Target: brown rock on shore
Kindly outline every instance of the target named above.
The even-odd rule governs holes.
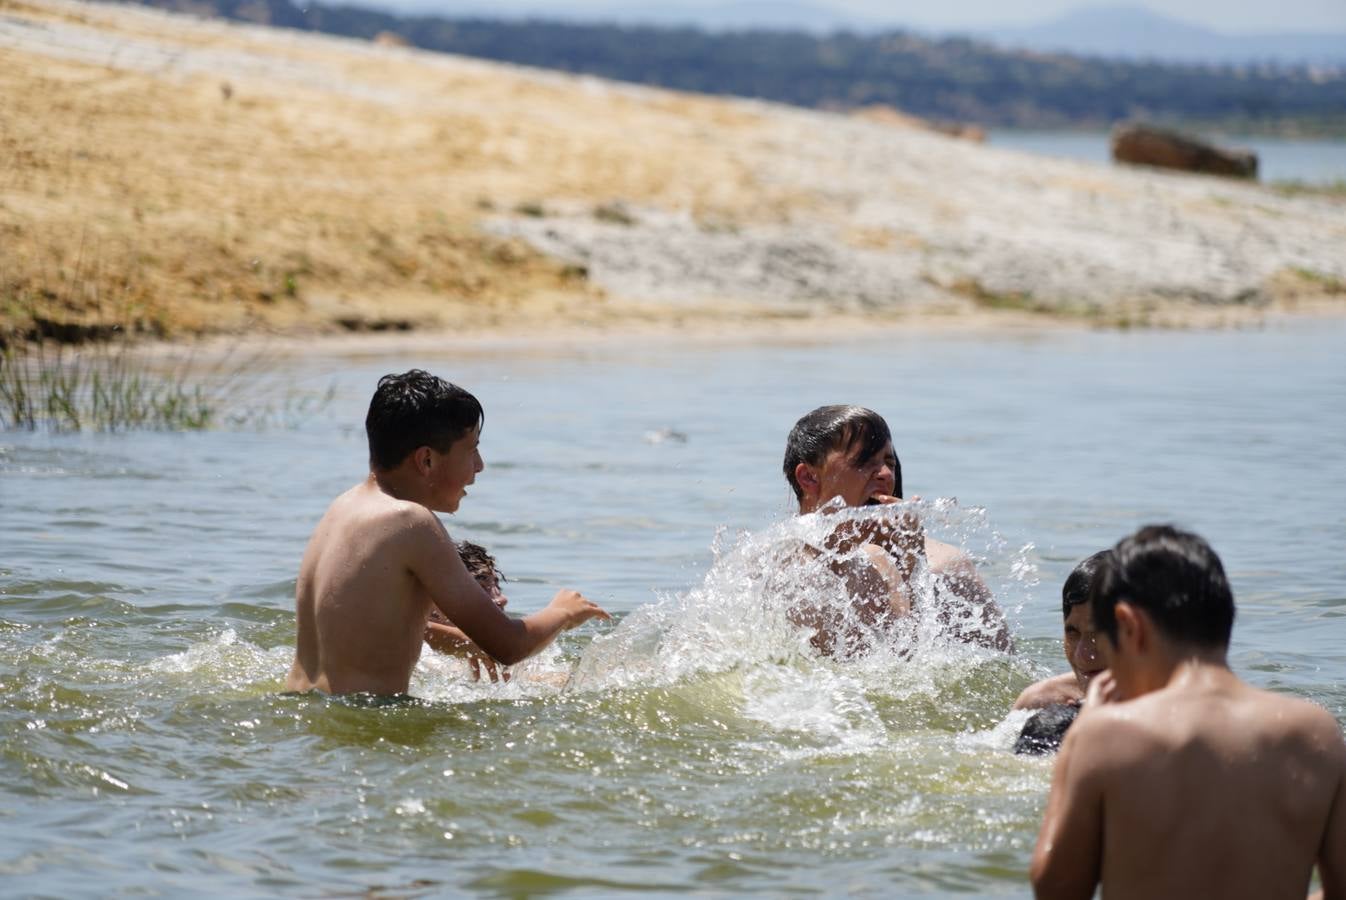
[[[1256,179],[1258,171],[1258,157],[1251,151],[1221,148],[1177,131],[1139,124],[1126,124],[1115,127],[1111,140],[1112,156],[1115,161],[1205,174]]]

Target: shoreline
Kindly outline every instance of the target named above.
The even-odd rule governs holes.
[[[1309,327],[1316,322],[1346,322],[1346,303],[1330,298],[1290,305],[1282,304],[1259,310],[1204,309],[1158,311],[1153,322],[1121,326],[1076,318],[1010,311],[990,311],[939,313],[914,312],[896,316],[831,315],[800,317],[686,317],[676,322],[620,319],[597,325],[553,322],[524,322],[514,327],[488,327],[461,329],[430,329],[400,332],[273,334],[254,332],[203,335],[194,338],[138,341],[129,346],[136,355],[171,357],[187,354],[213,359],[240,352],[265,353],[280,358],[356,358],[401,353],[541,351],[571,352],[603,349],[678,346],[697,348],[773,345],[800,346],[926,337],[1002,340],[1096,331],[1136,334],[1187,332],[1253,331]]]

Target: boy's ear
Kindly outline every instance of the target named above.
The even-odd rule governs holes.
[[[1150,642],[1150,632],[1152,625],[1147,614],[1126,601],[1118,601],[1113,608],[1117,626],[1117,645],[1130,653],[1140,654],[1146,651]]]
[[[434,455],[428,446],[422,446],[413,451],[412,456],[416,471],[422,476],[428,476],[433,466],[434,459]]]
[[[819,482],[817,474],[809,464],[801,462],[796,467],[794,473],[796,481],[800,486],[803,491],[807,494],[817,493],[819,489]]]

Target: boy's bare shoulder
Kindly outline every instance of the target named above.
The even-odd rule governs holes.
[[[926,549],[927,563],[931,570],[948,574],[976,573],[975,563],[965,552],[954,546],[927,536],[926,541]]]
[[[1327,709],[1311,701],[1259,689],[1253,689],[1264,721],[1273,722],[1289,736],[1300,738],[1309,743],[1311,748],[1329,752],[1336,757],[1341,766],[1346,770],[1346,743],[1343,739],[1341,726]]]
[[[336,498],[331,509],[339,515],[360,520],[364,525],[388,528],[396,532],[420,528],[442,529],[442,524],[432,511],[421,503],[397,498],[374,486],[366,484],[357,487]]]
[[[1146,766],[1154,760],[1157,754],[1167,749],[1171,737],[1157,724],[1161,721],[1153,715],[1154,711],[1142,697],[1131,701],[1106,704],[1092,708],[1085,706],[1067,733],[1065,738],[1077,747],[1075,759],[1085,761],[1085,766],[1099,774],[1124,772],[1134,766]]]

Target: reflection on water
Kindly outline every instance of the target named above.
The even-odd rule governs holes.
[[[1176,520],[1207,535],[1224,557],[1241,603],[1232,662],[1252,682],[1316,699],[1346,721],[1346,672],[1336,620],[1345,615],[1346,371],[1339,363],[1346,326],[1325,323],[1255,333],[1179,334],[1066,333],[1022,338],[909,337],[786,346],[595,345],[581,350],[294,360],[295,382],[338,387],[331,410],[292,432],[0,437],[0,697],[0,872],[15,892],[60,895],[129,890],[312,895],[377,891],[401,895],[838,893],[940,897],[956,891],[1021,895],[1050,765],[1007,753],[1018,721],[1005,711],[1029,680],[1060,667],[1059,583],[1076,561],[1147,519]],[[473,389],[486,405],[485,470],[449,530],[488,545],[510,577],[511,611],[539,608],[561,584],[582,588],[617,613],[615,621],[571,632],[503,684],[468,682],[458,660],[426,657],[412,680],[416,699],[386,705],[278,694],[293,649],[292,582],[303,543],[327,502],[363,474],[362,408],[378,374],[414,364],[445,374]],[[814,526],[792,517],[778,462],[787,429],[803,411],[826,402],[860,402],[887,413],[913,494],[959,500],[921,504],[930,532],[969,551],[1010,618],[1019,651],[1014,657],[941,640],[934,629],[899,635],[849,663],[817,658],[765,585],[774,547]]]

